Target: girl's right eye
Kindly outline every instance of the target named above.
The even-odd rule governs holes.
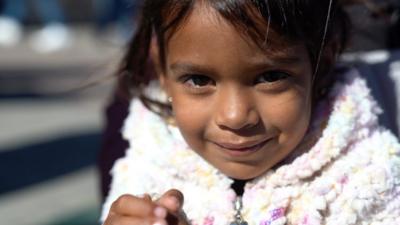
[[[204,87],[208,85],[213,85],[214,83],[212,79],[204,75],[193,74],[191,75],[187,75],[183,78],[183,82],[186,86],[187,85],[192,88],[200,88]]]

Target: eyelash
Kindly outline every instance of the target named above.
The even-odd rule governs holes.
[[[292,76],[287,73],[282,71],[269,71],[261,74],[257,76],[257,77],[253,84],[256,85],[267,85],[270,87],[277,85]],[[194,89],[203,89],[207,88],[208,85],[215,85],[215,81],[211,78],[206,75],[198,74],[188,74],[186,75],[185,75],[180,79],[182,83],[188,86],[189,88]]]
[[[269,72],[265,72],[260,75],[259,75],[254,83],[256,84],[263,83],[268,83],[268,85],[273,85],[283,81],[291,77],[292,76],[287,73],[282,71],[267,71]],[[266,80],[260,82],[261,78],[262,79]],[[265,75],[269,75],[268,77]],[[268,80],[269,78],[269,82]]]
[[[183,79],[182,79],[184,84],[191,86],[193,88],[199,88],[203,87],[207,85],[211,82],[214,84],[213,80],[207,76],[198,74],[191,74],[189,75],[185,75]],[[195,79],[198,79],[196,80],[204,83],[202,84],[196,84]],[[190,80],[192,83],[193,84],[189,84]]]

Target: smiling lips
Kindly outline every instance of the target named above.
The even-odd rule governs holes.
[[[223,149],[228,151],[230,154],[237,155],[254,152],[262,148],[269,140],[269,139],[259,142],[255,142],[249,143],[251,142],[239,144],[225,143],[219,143],[215,142],[216,145]]]

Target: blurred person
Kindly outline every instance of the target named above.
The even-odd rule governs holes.
[[[381,49],[391,49],[399,47],[400,42],[399,35],[400,30],[398,25],[399,21],[399,12],[400,0],[348,0],[348,5],[346,8],[353,24],[352,39],[349,50],[348,51],[356,52],[363,51],[363,52]]]
[[[389,27],[388,42],[388,47],[391,48],[396,48],[396,49],[400,48],[400,0],[397,0],[395,4],[393,6],[391,10],[392,10],[392,14],[391,18],[393,22],[391,24],[390,29]]]
[[[50,53],[64,48],[68,46],[70,42],[70,32],[64,23],[64,13],[57,0],[48,1],[46,0],[33,0],[33,5],[44,26],[33,34],[30,39],[31,47],[38,52],[43,53]],[[28,6],[28,0],[4,0],[4,6],[1,14],[0,15],[0,46],[7,47],[11,47],[19,43],[23,37],[23,27],[22,25],[27,16]]]
[[[0,15],[0,46],[6,47],[8,46],[12,46],[18,43],[22,37],[22,29],[20,21],[24,15],[26,10],[25,1],[23,0],[3,0],[3,4],[2,11]]]
[[[120,45],[125,43],[132,35],[134,29],[136,25],[135,20],[136,13],[138,8],[141,1],[139,0],[93,0],[95,10],[96,18],[96,23],[97,29],[101,32],[107,31],[111,31],[111,37],[108,37],[112,43]]]

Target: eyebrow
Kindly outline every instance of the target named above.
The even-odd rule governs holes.
[[[192,71],[200,73],[209,73],[213,72],[213,69],[211,67],[200,65],[195,64],[187,62],[176,62],[178,63],[173,63],[170,67],[171,70],[176,71]]]
[[[272,60],[267,60],[268,64],[272,64],[276,63],[281,64],[296,64],[301,63],[305,60],[304,59],[298,56],[286,56],[282,57],[277,57],[270,59]]]
[[[248,64],[250,68],[264,68],[269,66],[271,67],[275,65],[288,65],[299,64],[303,62],[305,60],[300,57],[294,56],[286,56],[284,57],[275,57],[271,59],[265,60],[266,59],[260,60],[254,60],[253,62],[249,61]],[[170,69],[174,71],[191,71],[201,73],[212,73],[214,70],[206,65],[201,65],[195,64],[188,62],[176,62],[176,63],[171,64]]]

